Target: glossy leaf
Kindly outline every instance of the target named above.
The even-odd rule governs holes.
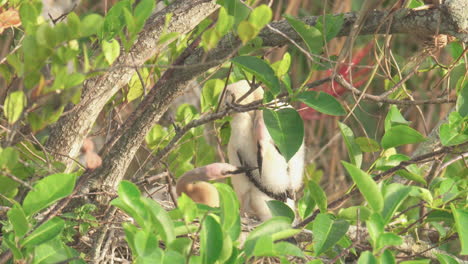
[[[120,45],[118,41],[114,39],[113,39],[109,41],[103,41],[102,43],[102,47],[103,53],[105,58],[109,64],[110,65],[119,57],[120,53]]]
[[[397,107],[397,106],[394,105],[390,106],[390,107],[384,122],[385,131],[388,131],[392,126],[397,125],[408,125],[412,122],[407,121],[401,114]]]
[[[267,204],[273,216],[280,216],[287,217],[289,220],[290,218],[291,224],[294,220],[295,216],[294,212],[289,206],[282,202],[275,200],[270,200],[272,201],[267,201]]]
[[[359,264],[376,264],[378,263],[376,258],[372,254],[371,252],[367,251],[363,252],[362,252],[357,262]]]
[[[275,111],[267,109],[263,110],[264,121],[269,133],[271,136],[283,157],[288,161],[293,157],[300,148],[303,142],[304,134],[304,127],[303,122],[299,114],[293,108],[286,108]]]
[[[403,239],[399,236],[396,234],[388,232],[383,232],[385,233],[380,234],[377,241],[377,245],[376,249],[379,250],[387,246],[398,246],[402,244],[403,243]]]
[[[356,143],[363,152],[376,152],[381,150],[380,145],[374,140],[370,138],[364,137],[359,137],[355,139],[355,141]]]
[[[77,175],[75,174],[58,173],[46,177],[40,180],[34,185],[34,189],[29,192],[24,199],[23,204],[24,211],[27,216],[30,216],[39,211],[49,206],[60,199],[70,195],[73,191],[75,184]]]
[[[59,235],[62,231],[65,225],[65,221],[58,217],[54,217],[40,226],[36,229],[23,240],[21,244],[25,247],[30,247],[34,246],[39,245],[53,239]]]
[[[175,239],[175,235],[174,226],[172,221],[169,215],[165,209],[160,206],[157,202],[152,199],[145,197],[141,197],[142,202],[145,206],[146,210],[150,215],[150,222],[152,225],[152,230],[156,231],[160,235],[162,239],[165,243],[169,244]]]
[[[307,186],[311,196],[314,200],[320,210],[321,213],[326,213],[327,211],[327,198],[325,193],[321,187],[317,183],[313,181],[308,181]]]
[[[346,114],[346,112],[343,107],[336,98],[329,94],[324,92],[312,91],[305,91],[297,95],[296,99],[302,102],[308,106],[322,113],[335,116],[342,116]]]
[[[295,245],[287,242],[286,242],[281,241],[274,244],[274,251],[275,251],[277,255],[284,256],[288,255],[289,256],[293,256],[301,258],[304,258],[305,256],[302,250]]]
[[[313,239],[314,241],[314,245],[315,255],[318,256],[330,248],[338,242],[346,233],[349,227],[349,222],[342,220],[332,220],[330,216],[325,214],[319,214],[313,223],[312,231],[314,235]]]
[[[7,118],[9,123],[12,124],[14,123],[20,118],[27,101],[26,97],[23,91],[16,91],[7,95],[7,96],[4,103],[4,113]]]
[[[253,9],[249,16],[248,20],[258,31],[261,29],[271,21],[272,17],[272,12],[270,7],[264,4],[261,5]]]
[[[299,35],[308,47],[310,52],[314,54],[317,54],[321,52],[323,45],[322,33],[316,28],[307,25],[303,22],[291,16],[284,16],[288,22]]]
[[[221,226],[212,215],[207,215],[204,220],[202,224],[202,228],[200,232],[200,255],[203,259],[203,263],[215,263],[220,256],[223,246],[223,234]]]
[[[129,87],[128,92],[126,96],[127,98],[127,102],[130,102],[138,98],[143,95],[148,79],[148,75],[149,75],[148,69],[144,68],[143,69],[139,69],[139,74],[135,72],[130,80],[128,84]]]
[[[363,195],[366,200],[375,212],[379,212],[383,209],[384,203],[382,195],[375,181],[371,177],[370,175],[356,167],[355,165],[342,161],[343,166],[344,166]]]
[[[405,125],[399,125],[391,127],[388,131],[386,131],[382,139],[381,143],[383,148],[386,149],[403,145],[417,143],[422,142],[426,140],[424,136],[423,136],[417,131],[412,128]]]
[[[468,255],[468,229],[466,228],[468,225],[468,210],[464,209],[455,208],[455,207],[452,203],[451,205],[452,213],[453,213],[455,221],[455,225],[458,232],[460,239],[461,246],[461,250],[460,254],[464,255]]]
[[[225,83],[220,79],[211,79],[206,82],[203,87],[202,92],[201,99],[200,97],[201,103],[201,112],[205,112],[210,109],[214,109],[216,106],[218,102],[219,96],[221,93],[224,87]]]
[[[384,207],[382,211],[382,217],[387,224],[398,208],[406,198],[409,194],[411,190],[411,187],[406,186],[396,183],[388,185],[384,187]]]
[[[15,203],[13,207],[7,212],[8,219],[11,224],[12,224],[14,232],[16,237],[21,237],[25,235],[29,229],[29,224],[23,209],[19,204]]]
[[[458,264],[458,261],[454,259],[454,258],[450,256],[445,254],[441,254],[435,253],[436,256],[438,261],[441,263],[439,264]]]
[[[332,39],[337,36],[341,29],[344,21],[344,17],[341,13],[340,15],[327,14],[319,17],[315,26],[325,37],[326,41],[328,42]]]
[[[254,75],[263,83],[267,86],[274,95],[278,95],[280,92],[280,83],[273,70],[270,65],[263,60],[256,57],[250,56],[241,56],[230,59],[235,65],[250,73]]]
[[[249,41],[255,38],[256,34],[256,30],[254,26],[250,23],[247,21],[241,21],[239,25],[238,24],[237,32],[243,44],[246,45],[248,41]]]
[[[231,187],[225,184],[219,183],[214,183],[215,187],[217,188],[220,200],[220,208],[221,212],[220,216],[222,229],[229,234],[230,238],[234,241],[238,238],[241,232],[241,223],[239,210],[240,206],[236,194]]]
[[[348,155],[350,159],[351,163],[355,164],[357,166],[356,167],[360,168],[362,164],[362,152],[354,137],[353,131],[346,125],[344,123],[338,122],[338,125],[348,151]]]
[[[260,237],[255,245],[254,251],[253,252],[253,256],[261,257],[264,256],[269,256],[271,257],[276,256],[274,249],[274,245],[272,237],[269,235],[265,235]]]
[[[380,263],[383,264],[396,264],[395,256],[394,256],[390,250],[386,249],[380,257]]]
[[[364,221],[368,220],[372,212],[369,208],[362,206],[352,206],[350,207],[341,209],[338,214],[339,218],[340,218],[355,222],[358,218],[360,221]]]
[[[453,112],[449,114],[448,122],[440,126],[439,134],[441,142],[444,146],[451,146],[461,144],[468,141],[468,128],[466,125],[468,122],[468,117],[463,117],[457,112]]]
[[[258,239],[262,236],[268,235],[272,235],[283,231],[291,229],[291,225],[289,219],[285,217],[274,217],[270,219],[257,226],[254,230],[250,232],[246,240],[244,248],[246,256],[251,256],[252,254]]]
[[[456,105],[457,111],[462,117],[466,117],[468,114],[468,82],[465,82],[465,84],[458,94],[457,101]]]

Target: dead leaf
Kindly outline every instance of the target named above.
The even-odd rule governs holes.
[[[21,24],[21,22],[18,11],[14,9],[10,9],[1,13],[0,14],[0,35],[6,28],[13,27],[19,27]]]

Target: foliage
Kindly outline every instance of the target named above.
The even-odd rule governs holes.
[[[438,77],[447,75],[454,79],[452,93],[456,98],[454,108],[437,130],[438,137],[422,134],[421,127],[407,119],[407,108],[397,103],[387,107],[388,100],[379,110],[384,113],[382,128],[366,132],[367,124],[359,126],[364,117],[356,108],[366,108],[359,95],[340,98],[344,91],[337,92],[309,90],[307,84],[316,72],[327,71],[329,79],[337,72],[350,82],[351,66],[343,66],[326,55],[328,43],[338,36],[344,24],[344,15],[327,15],[318,18],[314,27],[300,19],[286,14],[285,19],[303,42],[303,46],[291,46],[276,62],[266,56],[260,33],[272,21],[274,11],[264,4],[249,8],[254,1],[222,1],[214,23],[209,16],[188,34],[164,33],[159,39],[158,45],[167,44],[167,48],[148,60],[149,67],[137,70],[127,85],[117,93],[102,111],[103,118],[96,123],[96,130],[110,130],[109,120],[124,107],[135,109],[145,97],[149,86],[160,81],[163,73],[174,64],[186,48],[195,43],[206,53],[216,49],[226,36],[237,39],[243,46],[216,71],[212,70],[198,80],[203,85],[199,103],[177,105],[170,125],[159,122],[145,136],[145,146],[151,156],[168,147],[171,151],[160,163],[166,165],[152,169],[142,163],[129,179],[121,182],[111,204],[133,219],[121,224],[131,256],[125,256],[137,263],[245,263],[268,257],[279,259],[280,263],[336,261],[342,263],[352,259],[362,263],[396,263],[405,241],[418,234],[424,242],[440,249],[435,257],[440,263],[457,263],[456,255],[468,255],[468,214],[466,199],[468,183],[466,161],[468,134],[468,82],[458,69],[466,69],[466,52],[457,41],[449,46],[454,64],[446,66],[428,59],[422,63],[420,72],[435,72]],[[6,213],[1,215],[1,254],[11,253],[15,262],[50,263],[83,263],[91,257],[78,249],[80,237],[105,226],[97,211],[103,208],[97,198],[62,211],[85,185],[79,181],[91,169],[65,168],[43,145],[58,119],[69,114],[68,109],[80,102],[83,84],[115,66],[123,54],[131,51],[155,7],[155,0],[118,1],[104,15],[93,13],[78,15],[74,12],[67,13],[65,20],[52,24],[41,16],[41,4],[37,1],[18,1],[0,4],[17,12],[21,22],[0,25],[2,30],[15,32],[5,60],[0,64],[1,81],[9,88],[1,92],[0,204]],[[226,84],[245,79],[254,84],[261,84],[265,92],[261,107],[266,126],[280,153],[289,161],[307,138],[308,122],[304,122],[299,111],[283,104],[304,105],[330,117],[347,153],[338,156],[341,175],[347,175],[348,190],[339,194],[342,198],[332,199],[320,182],[321,173],[314,164],[307,164],[304,186],[297,200],[297,214],[282,202],[271,200],[268,204],[273,217],[243,234],[239,200],[229,184],[215,183],[220,197],[220,208],[213,208],[194,203],[186,194],[177,199],[177,207],[169,208],[143,194],[135,180],[164,169],[177,178],[190,169],[219,161],[230,137],[229,116],[221,116],[212,123],[190,127],[175,145],[172,141],[185,126],[220,110],[220,99]],[[362,92],[366,92],[370,84],[385,84],[389,89],[403,79],[399,67],[411,62],[398,57],[389,71],[376,78],[376,66]],[[422,94],[412,90],[409,82],[394,89],[385,99],[405,101]],[[306,78],[294,76],[292,68],[299,58],[309,59]],[[420,155],[411,155],[406,149],[429,144],[433,139],[439,143]],[[289,242],[301,232],[311,235],[311,241]],[[165,16],[165,29],[177,13]],[[359,64],[364,52],[353,59],[353,64]],[[419,258],[419,252],[411,252],[410,258]],[[342,204],[353,195],[352,204]],[[438,164],[426,169],[424,163]],[[215,141],[205,136],[209,130]],[[427,256],[413,261],[426,262]],[[366,231],[352,233],[355,227]],[[374,45],[382,45],[384,41],[376,40]]]

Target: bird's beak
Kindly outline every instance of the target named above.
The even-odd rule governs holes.
[[[239,174],[251,171],[258,169],[258,167],[237,167],[237,169],[233,171],[230,171],[227,173],[232,174]]]

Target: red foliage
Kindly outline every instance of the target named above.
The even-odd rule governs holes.
[[[367,80],[367,75],[371,68],[365,68],[356,70],[355,64],[356,65],[362,61],[364,57],[368,54],[373,46],[373,43],[371,42],[359,51],[353,58],[350,64],[342,65],[338,67],[337,73],[344,77],[344,79],[351,83],[351,75],[353,80],[352,82],[354,87],[358,87],[364,84]],[[322,91],[331,95],[335,97],[338,97],[345,93],[347,90],[336,82],[335,81],[331,81],[310,90]],[[304,120],[315,120],[322,119],[325,115],[317,112],[313,109],[301,103],[299,112],[301,116]],[[334,69],[330,69],[326,71],[326,76],[331,76]]]

